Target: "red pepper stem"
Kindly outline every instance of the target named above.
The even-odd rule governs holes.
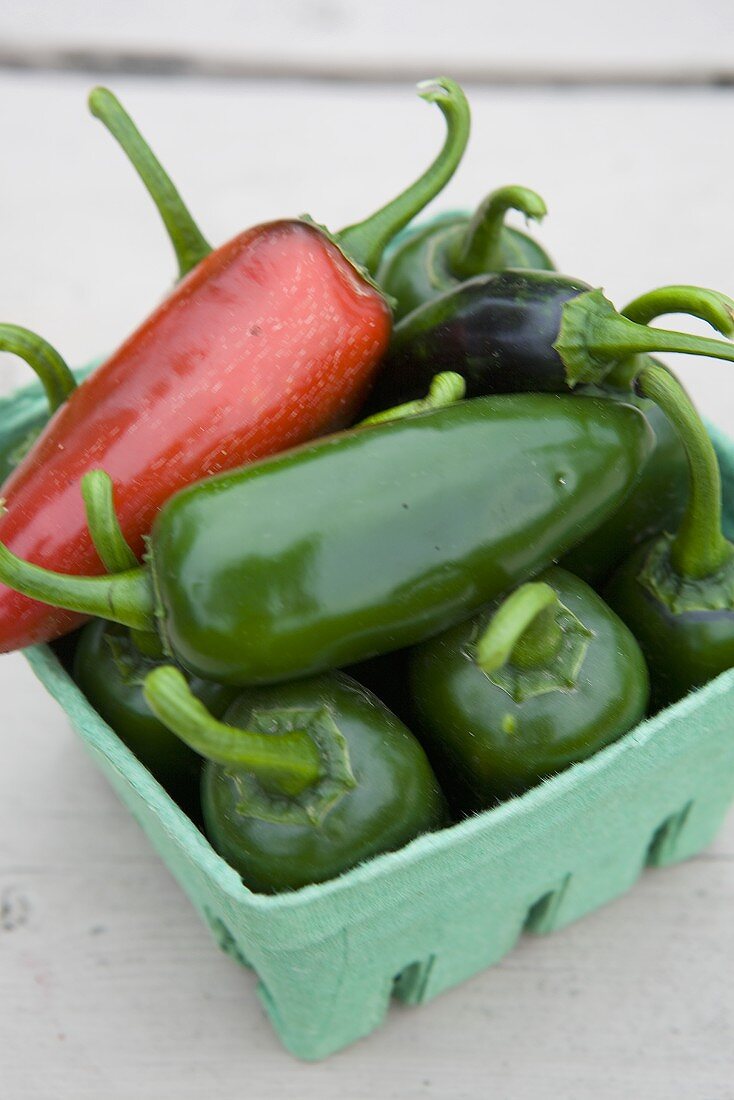
[[[127,113],[112,92],[103,87],[96,87],[90,94],[88,103],[91,113],[100,120],[118,142],[133,165],[157,207],[174,249],[179,264],[179,277],[182,278],[213,250],[200,231],[177,189]]]
[[[448,130],[442,150],[427,171],[414,183],[389,203],[361,222],[347,227],[334,236],[335,241],[352,262],[375,274],[384,250],[396,234],[439,193],[453,175],[463,155],[468,140],[470,127],[470,114],[467,100],[458,84],[446,77],[423,82],[418,85],[419,95],[427,101],[436,103],[446,119]]]
[[[16,557],[4,544],[0,543],[0,582],[29,597],[56,607],[117,622],[136,630],[151,631],[155,630],[155,609],[152,585],[147,571],[141,567],[109,576],[84,576],[56,573]]]
[[[543,198],[535,192],[522,186],[512,185],[492,191],[477,209],[468,226],[452,266],[457,278],[466,279],[493,270],[498,270],[505,266],[502,241],[505,217],[509,210],[518,210],[528,218],[540,221],[548,212]]]
[[[466,383],[463,377],[455,372],[447,371],[435,375],[430,384],[427,396],[376,413],[359,422],[360,427],[401,419],[434,409],[445,407],[463,399],[466,391]]]
[[[640,353],[671,352],[714,357],[734,363],[734,346],[714,339],[645,326],[629,320],[621,315],[598,289],[579,294],[564,305],[558,340],[552,345],[565,365],[568,384],[572,387],[580,383],[598,383],[607,380],[614,368]]]
[[[551,586],[543,582],[531,582],[522,585],[507,597],[499,606],[476,645],[476,663],[486,673],[494,672],[510,662],[522,668],[535,667],[548,662],[557,654],[563,639],[562,631],[555,620],[560,604],[557,594]]]
[[[0,324],[0,350],[12,353],[23,359],[36,373],[44,389],[51,413],[55,412],[66,400],[76,387],[77,383],[69,367],[56,350],[40,336],[25,328],[10,324]]]
[[[638,376],[637,385],[640,393],[654,401],[674,426],[685,449],[689,466],[689,497],[682,521],[671,545],[670,557],[673,567],[680,576],[693,579],[708,577],[717,572],[734,555],[734,549],[724,536],[722,530],[721,478],[716,454],[706,429],[682,386],[664,367],[653,364],[644,367]]]
[[[296,796],[320,780],[322,769],[319,751],[307,731],[298,729],[277,734],[268,734],[236,728],[214,719],[205,706],[192,693],[183,674],[173,666],[160,666],[149,673],[143,684],[143,691],[150,708],[163,724],[200,755],[213,762],[251,772],[285,795]]]
[[[636,323],[646,325],[662,315],[683,313],[697,317],[707,322],[722,335],[729,337],[734,336],[734,301],[726,295],[717,291],[694,286],[674,285],[660,288],[644,294],[635,299],[620,311],[623,316]]]

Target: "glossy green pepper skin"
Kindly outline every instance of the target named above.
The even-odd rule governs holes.
[[[639,642],[648,662],[652,684],[652,708],[656,711],[676,701],[692,690],[705,684],[722,672],[734,666],[734,611],[733,607],[709,608],[676,612],[654,596],[639,580],[651,552],[659,542],[654,540],[637,548],[615,573],[604,592],[605,597],[632,631]]]
[[[639,547],[619,568],[605,589],[605,596],[637,637],[650,668],[653,707],[660,709],[734,665],[734,544],[725,537],[722,527],[722,486],[717,457],[704,425],[679,382],[664,369],[653,364],[643,366],[635,382],[643,395],[657,402],[673,424],[685,448],[688,462],[688,496],[685,511],[675,533],[661,535]]]
[[[594,399],[526,395],[487,398],[336,436],[193,486],[172,498],[159,515],[152,533],[149,557],[166,646],[189,671],[224,682],[273,682],[351,663],[408,646],[448,626],[512,584],[543,567],[600,523],[625,497],[653,441],[646,420],[631,407]]]
[[[501,686],[477,663],[476,644],[497,610],[497,601],[471,619],[416,647],[409,656],[409,687],[416,727],[440,775],[452,777],[453,791],[464,810],[475,810],[528,789],[543,778],[593,754],[631,729],[645,714],[649,691],[647,670],[640,649],[629,630],[588,585],[564,570],[551,568],[537,578],[552,588],[565,609],[572,613],[583,627],[575,660],[582,660],[572,687],[563,679],[534,694],[523,682],[522,665],[515,668],[517,699],[505,682]]]
[[[545,213],[545,205],[540,197],[524,188],[509,187],[493,193],[476,215],[457,213],[427,223],[406,234],[386,255],[377,273],[377,282],[394,300],[394,319],[400,320],[415,309],[477,274],[504,270],[508,268],[546,270],[554,270],[554,265],[544,249],[526,234],[503,224],[504,214],[509,207],[519,208],[530,217],[541,218]],[[465,254],[474,226],[485,230],[482,245],[468,261]],[[482,209],[487,212],[482,225]]]
[[[198,808],[201,759],[154,716],[143,695],[142,684],[150,670],[166,662],[143,655],[130,639],[130,631],[122,626],[96,619],[86,625],[79,633],[71,675],[95,709],[121,739],[176,800],[189,812]],[[190,676],[189,681],[192,691],[217,718],[225,711],[236,695],[236,689]]]
[[[574,386],[577,392],[591,392],[638,405],[649,418],[658,439],[636,487],[618,514],[564,563],[591,582],[600,584],[633,544],[676,522],[682,511],[686,497],[685,453],[668,419],[656,406],[633,393],[634,371],[657,361],[645,353],[649,350],[691,351],[732,360],[734,349],[726,343],[648,327],[648,322],[661,314],[684,312],[703,319],[727,336],[734,332],[734,303],[724,295],[696,287],[664,287],[641,296],[619,314],[600,292],[556,273],[509,271],[473,278],[418,309],[396,326],[388,355],[370,400],[369,413],[413,399],[437,370],[453,369],[464,375],[468,396],[499,392],[563,392]]]
[[[673,426],[656,404],[629,391],[597,387],[583,387],[582,392],[603,395],[633,404],[644,413],[655,435],[655,446],[640,471],[638,480],[620,507],[591,534],[562,559],[563,566],[595,587],[602,585],[633,547],[663,530],[675,527],[683,513],[687,496],[687,463],[685,451]]]
[[[276,682],[339,667],[414,644],[473,612],[489,599],[548,565],[589,533],[617,507],[631,487],[654,442],[649,426],[637,409],[611,401],[571,396],[508,395],[467,401],[407,418],[346,432],[196,484],[173,496],[159,513],[150,538],[146,568],[95,578],[55,574],[24,563],[0,545],[0,580],[34,598],[113,619],[138,630],[160,630],[165,650],[192,673],[217,682],[240,684]]]
[[[202,804],[207,835],[216,851],[239,872],[248,888],[260,893],[274,893],[328,880],[374,855],[399,848],[421,833],[439,828],[448,822],[447,805],[424,751],[411,732],[373,695],[344,674],[332,673],[307,680],[249,691],[240,695],[225,714],[225,722],[232,727],[268,729],[270,715],[275,726],[283,712],[326,712],[345,741],[353,781],[351,785],[317,823],[276,820],[283,807],[283,796],[274,796],[270,805],[267,789],[258,793],[265,798],[265,813],[249,805],[238,768],[207,761],[202,778]]]

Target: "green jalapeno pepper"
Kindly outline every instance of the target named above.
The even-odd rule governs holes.
[[[479,614],[415,648],[409,657],[409,687],[416,725],[440,777],[450,777],[457,802],[466,810],[481,808],[495,800],[522,793],[541,779],[593,754],[632,728],[645,714],[649,691],[645,662],[632,633],[589,586],[563,569],[552,568]]]
[[[149,671],[167,663],[154,634],[132,631],[120,625],[97,619],[86,625],[79,633],[71,666],[73,678],[96,710],[140,760],[193,818],[199,819],[199,790],[200,758],[179,738],[174,735],[154,716],[143,695],[142,684]],[[84,476],[81,483],[86,517],[91,538],[103,565],[111,574],[137,567],[137,561],[120,528],[114,509],[114,493],[111,479],[101,471],[92,471]],[[235,696],[237,689],[189,676],[189,688],[217,718],[224,712]]]
[[[655,533],[681,515],[685,499],[685,455],[676,433],[660,410],[634,393],[631,379],[643,363],[651,361],[644,350],[657,348],[734,358],[734,348],[722,342],[649,328],[647,323],[660,314],[681,312],[704,319],[725,336],[732,335],[734,301],[717,292],[694,287],[665,287],[642,295],[618,315],[598,290],[591,292],[560,275],[528,272],[511,272],[470,282],[417,311],[396,327],[391,351],[369,404],[369,410],[412,398],[414,389],[421,393],[425,377],[438,364],[450,366],[465,377],[468,395],[534,389],[563,391],[580,381],[595,385],[579,387],[581,392],[594,392],[639,405],[651,419],[657,442],[640,474],[640,481],[620,510],[574,552],[564,564],[590,582],[600,584],[633,544]]]
[[[682,517],[688,494],[688,463],[685,448],[674,426],[659,406],[634,391],[632,379],[645,365],[661,364],[651,356],[639,356],[615,369],[602,386],[584,385],[579,392],[602,394],[635,404],[644,412],[655,434],[655,447],[641,471],[638,482],[617,511],[585,540],[564,557],[562,565],[598,588],[633,547],[662,531],[674,527]],[[663,287],[636,299],[622,310],[622,315],[644,325],[661,315],[682,311],[704,320],[726,337],[734,335],[734,302],[718,292],[692,287]]]
[[[397,320],[469,278],[488,272],[502,271],[508,268],[553,270],[554,266],[546,252],[526,234],[503,224],[509,209],[521,211],[528,219],[542,220],[547,212],[545,201],[535,192],[521,186],[506,186],[490,193],[473,216],[459,213],[421,226],[406,234],[385,257],[377,273],[378,284],[395,300],[393,311]]]
[[[679,383],[667,371],[656,365],[644,365],[636,381],[641,394],[657,403],[678,431],[686,450],[689,466],[689,499],[676,535],[664,534],[640,546],[616,572],[605,591],[606,598],[637,637],[650,668],[653,706],[657,709],[673,702],[734,665],[734,546],[722,533],[721,477],[715,452],[703,424]]]
[[[0,547],[0,581],[32,597],[145,630],[159,629],[165,650],[190,671],[206,679],[237,684],[276,682],[351,663],[413,644],[463,618],[508,587],[542,569],[596,527],[624,499],[652,445],[652,432],[637,408],[599,399],[542,395],[509,395],[461,402],[412,417],[341,433],[191,486],[170,499],[159,513],[149,541],[146,567],[109,577],[78,577],[41,570]]]
[[[202,806],[207,835],[218,853],[240,873],[246,885],[257,892],[272,893],[324,881],[377,854],[399,848],[418,835],[447,823],[447,805],[423,750],[411,733],[378,699],[344,674],[332,673],[300,682],[246,691],[231,704],[223,723],[216,722],[190,693],[181,674],[168,667],[150,673],[143,688],[149,705],[166,725],[206,759],[202,780]]]
[[[176,801],[192,816],[198,815],[200,759],[182,740],[174,735],[154,716],[143,694],[143,683],[148,673],[168,662],[145,655],[133,641],[127,628],[98,619],[85,625],[80,631],[73,661],[72,676],[94,708]],[[237,689],[190,676],[189,684],[192,691],[216,718],[220,717],[232,701]]]

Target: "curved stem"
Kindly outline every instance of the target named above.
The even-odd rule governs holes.
[[[90,94],[88,103],[91,113],[101,121],[122,147],[154,201],[167,231],[177,257],[179,268],[179,277],[183,277],[213,250],[200,231],[172,181],[145,141],[130,117],[113,94],[107,88],[97,87]]]
[[[57,573],[17,558],[4,544],[0,543],[0,582],[33,599],[72,611],[107,619],[138,630],[151,631],[155,629],[154,597],[148,573],[143,567],[110,576],[81,576]]]
[[[516,185],[499,188],[491,193],[478,208],[469,223],[459,251],[453,260],[452,267],[456,276],[463,280],[503,267],[505,263],[502,238],[505,216],[509,210],[518,210],[527,217],[539,221],[547,214],[547,207],[542,197],[532,190]]]
[[[442,150],[427,171],[414,183],[389,203],[378,210],[365,220],[345,228],[335,235],[335,241],[351,260],[371,273],[376,271],[385,248],[392,238],[439,193],[454,173],[466,148],[470,127],[470,111],[464,94],[459,85],[447,77],[421,82],[418,86],[419,95],[428,102],[435,102],[445,117],[448,130]]]
[[[439,373],[432,379],[427,396],[421,399],[417,399],[374,414],[366,418],[359,423],[360,427],[404,418],[433,409],[445,407],[463,399],[466,391],[466,384],[464,378],[455,372],[448,371]]]
[[[562,641],[562,632],[554,620],[560,604],[557,594],[551,586],[543,582],[531,582],[522,585],[507,597],[495,612],[489,624],[478,641],[476,649],[476,663],[487,674],[495,671],[511,661],[523,667],[530,667],[547,662],[558,652]]]
[[[105,569],[110,573],[123,572],[138,568],[138,562],[127,542],[120,527],[114,505],[114,492],[112,480],[104,470],[93,470],[84,475],[81,481],[81,489],[90,536]]]
[[[719,340],[640,325],[622,316],[599,289],[579,294],[564,305],[558,340],[552,345],[565,365],[567,382],[572,388],[579,383],[599,383],[606,379],[613,367],[639,353],[672,352],[714,357],[734,363],[734,346]]]
[[[81,489],[90,536],[101,561],[108,573],[118,573],[136,569],[139,564],[120,527],[114,505],[114,492],[112,480],[104,470],[93,470],[84,475],[81,482]],[[144,654],[153,658],[163,658],[164,651],[157,633],[132,629],[130,633],[133,644]]]
[[[44,389],[51,413],[55,412],[66,400],[76,387],[77,383],[69,367],[56,350],[40,336],[25,328],[10,324],[0,324],[0,351],[6,351],[19,356],[35,371]]]
[[[723,535],[721,524],[721,481],[717,457],[705,427],[681,385],[667,370],[657,365],[646,365],[637,377],[637,385],[641,394],[655,402],[674,426],[685,449],[689,467],[689,494],[686,509],[678,531],[671,545],[671,563],[680,576],[696,579],[711,576],[732,557],[734,549]]]
[[[680,313],[690,314],[707,322],[718,332],[728,337],[734,336],[734,300],[721,292],[693,286],[675,285],[660,288],[639,296],[620,311],[621,315],[638,324],[647,324],[661,316]]]
[[[195,751],[207,759],[226,766],[240,768],[267,779],[268,785],[274,785],[284,794],[292,796],[300,793],[317,782],[321,776],[321,763],[318,748],[305,730],[294,730],[273,735],[236,728],[215,720],[204,705],[191,691],[183,674],[173,666],[161,666],[149,673],[143,684],[143,692],[150,708],[163,723]]]

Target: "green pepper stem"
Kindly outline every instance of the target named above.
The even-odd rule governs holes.
[[[630,302],[620,313],[628,319],[640,324],[648,324],[661,316],[673,313],[685,313],[703,320],[724,336],[730,337],[734,336],[734,300],[717,291],[691,286],[667,286],[644,294]],[[628,390],[633,387],[636,376],[645,364],[638,356],[632,356],[627,360],[612,367],[605,379],[607,386],[621,390]]]
[[[147,702],[154,714],[192,749],[208,760],[247,771],[267,780],[268,786],[274,786],[283,794],[291,796],[298,795],[318,781],[322,772],[320,754],[312,739],[305,730],[294,730],[273,735],[236,728],[216,720],[191,691],[183,674],[173,666],[161,666],[149,672],[143,684],[143,691]]]
[[[556,655],[562,643],[562,632],[555,620],[560,604],[557,594],[551,586],[543,582],[529,582],[519,587],[500,604],[478,642],[476,649],[476,663],[486,673],[493,672],[510,662],[522,667],[533,667],[546,663]]]
[[[540,221],[548,212],[543,198],[535,192],[522,186],[510,185],[496,190],[489,194],[473,215],[452,263],[453,273],[460,279],[465,280],[492,270],[499,270],[506,265],[502,240],[505,218],[508,210],[518,210],[528,218]]]
[[[127,113],[112,92],[103,87],[97,87],[89,95],[89,106],[91,113],[101,121],[118,142],[133,165],[153,200],[163,221],[176,255],[179,267],[179,277],[182,278],[213,250],[200,231],[175,186]]]
[[[136,569],[139,561],[128,544],[120,527],[114,505],[114,490],[112,480],[104,470],[93,470],[84,475],[81,482],[81,489],[90,536],[101,561],[108,573],[118,573]],[[163,657],[163,648],[156,632],[134,630],[130,631],[132,643],[148,657],[159,658]]]
[[[48,402],[50,413],[55,412],[66,400],[76,387],[77,383],[69,367],[56,350],[40,336],[25,328],[10,324],[0,324],[0,351],[6,351],[19,356],[35,371],[44,389]]]
[[[138,562],[121,530],[114,505],[114,492],[112,480],[106,472],[98,469],[85,474],[81,482],[81,489],[90,536],[105,569],[110,573],[123,572],[138,568]]]
[[[565,365],[567,382],[571,388],[580,383],[599,383],[607,379],[615,366],[640,353],[671,352],[714,357],[734,363],[734,346],[721,341],[637,324],[620,314],[599,289],[581,293],[564,305],[558,339],[553,346]]]
[[[53,572],[16,557],[4,544],[0,543],[0,582],[29,597],[48,604],[83,614],[101,617],[141,631],[153,631],[155,627],[154,601],[152,587],[147,571],[141,567],[109,576],[80,576]]]
[[[426,411],[447,406],[463,399],[466,391],[466,384],[464,378],[455,372],[448,371],[437,374],[432,380],[426,397],[414,400],[371,415],[360,422],[360,427],[401,419]]]
[[[623,316],[636,323],[645,325],[661,316],[682,313],[697,317],[709,323],[716,331],[728,337],[734,336],[734,301],[726,295],[718,291],[692,286],[674,285],[660,288],[644,294],[635,299],[619,312]]]
[[[653,364],[643,367],[637,378],[638,391],[655,402],[674,426],[685,449],[689,467],[689,497],[683,519],[671,545],[671,562],[678,575],[693,579],[708,577],[721,568],[734,555],[734,549],[722,533],[721,477],[716,454],[702,421],[680,383],[662,366]]]
[[[427,171],[407,189],[364,221],[348,226],[335,235],[335,241],[351,260],[371,273],[375,273],[385,248],[394,236],[441,191],[456,170],[467,144],[470,127],[470,113],[466,98],[460,86],[448,77],[421,82],[418,86],[419,95],[426,101],[436,103],[446,119],[448,131],[442,150]]]

